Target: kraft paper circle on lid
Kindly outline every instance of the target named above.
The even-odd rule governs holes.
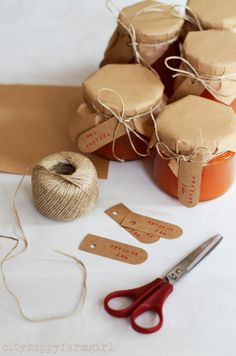
[[[183,44],[183,55],[199,73],[203,74],[212,75],[222,75],[232,73],[236,73],[236,33],[231,32],[227,31],[213,30],[208,30],[204,31],[197,31],[188,33],[185,40]]]
[[[140,64],[110,64],[101,68],[89,77],[83,84],[84,97],[87,103],[91,108],[95,108],[106,114],[110,114],[99,102],[99,98],[106,102],[110,108],[120,112],[122,108],[120,97],[113,92],[105,89],[110,89],[118,93],[122,98],[124,104],[125,116],[132,116],[143,113],[158,105],[162,101],[164,86],[158,77],[146,67]],[[99,93],[103,88],[104,90]]]
[[[215,102],[211,100],[191,95],[188,96],[165,107],[158,117],[157,124],[157,128],[160,141],[169,147],[172,151],[183,155],[191,153],[201,147],[206,148],[202,151],[207,154],[209,160],[213,157],[210,155],[218,154],[229,150],[235,152],[236,150],[236,115],[231,107]]]
[[[153,116],[156,117],[166,103],[166,99],[163,93],[164,87],[158,76],[152,71],[145,66],[140,64],[109,64],[99,69],[83,82],[83,101],[77,109],[77,113],[71,121],[69,130],[71,138],[77,145],[80,152],[89,153],[93,152],[105,158],[114,160],[123,161],[137,159],[148,156],[147,148],[154,131],[154,127]]]
[[[168,5],[156,1],[150,0],[146,0],[124,8],[123,8],[119,16],[119,20],[127,26],[131,23],[134,27],[136,35],[138,42],[150,43],[161,42],[166,41],[172,39],[178,35],[180,31],[183,24],[183,19],[174,16],[167,12],[157,11],[146,11],[142,12],[143,9],[151,7],[159,4],[164,7],[168,7]],[[170,10],[178,15],[178,12],[174,9]],[[119,30],[123,31],[122,27],[119,25]]]
[[[228,0],[224,1],[220,0],[188,0],[187,6],[195,12],[199,19],[202,25],[206,29],[213,29],[211,28],[218,29],[223,30],[223,29],[231,31],[236,31],[236,0]]]

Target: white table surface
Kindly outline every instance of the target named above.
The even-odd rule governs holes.
[[[79,256],[88,268],[88,294],[84,307],[73,316],[63,320],[41,323],[31,323],[22,319],[14,301],[0,283],[0,353],[4,355],[33,355],[46,353],[62,355],[89,354],[133,355],[138,356],[150,355],[169,356],[179,355],[184,356],[236,356],[236,276],[236,252],[235,217],[236,183],[228,193],[218,199],[200,204],[192,210],[180,205],[178,201],[161,192],[154,184],[151,177],[152,161],[139,161],[129,163],[112,163],[108,181],[100,180],[100,196],[98,205],[89,215],[70,223],[58,223],[41,216],[32,205],[30,178],[25,180],[17,200],[18,208],[29,243],[29,250],[8,263],[7,276],[11,287],[20,298],[25,312],[32,317],[40,317],[69,311],[74,304],[81,287],[82,274],[75,264],[51,250],[57,248]],[[105,8],[103,0],[43,0],[39,1],[25,0],[0,0],[0,83],[40,83],[78,85],[96,68],[101,58],[107,41],[115,25],[114,20]],[[184,255],[206,239],[219,232],[225,236],[221,245],[176,286],[174,292],[168,299],[164,308],[164,327],[157,333],[150,335],[137,334],[130,326],[128,320],[112,318],[103,310],[102,301],[107,293],[113,290],[138,286],[164,274]],[[135,211],[178,224],[184,229],[184,236],[175,240],[162,240],[150,245],[145,245],[137,241],[103,213],[105,209],[121,201]],[[149,259],[143,264],[134,266],[92,255],[78,250],[79,243],[88,232],[109,237],[144,248],[149,252]],[[8,174],[0,174],[0,234],[19,236],[11,206],[13,194],[20,177]],[[0,240],[0,257],[4,254],[11,245]],[[120,8],[130,2],[126,0],[116,0]]]

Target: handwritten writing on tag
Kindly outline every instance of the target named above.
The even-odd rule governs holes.
[[[146,232],[135,230],[127,228],[125,228],[128,232],[141,242],[144,243],[153,243],[157,241],[162,237],[160,236]]]
[[[105,121],[81,134],[78,139],[78,147],[80,151],[86,153],[95,151],[109,143],[113,142],[115,131],[116,133],[115,138],[118,138],[126,134],[126,130],[124,125],[120,124],[118,129],[116,130],[118,123],[117,119],[114,117],[106,120]]]
[[[179,166],[178,181],[178,197],[181,203],[187,207],[192,207],[196,206],[199,201],[201,187],[202,171],[203,165],[199,162],[189,162],[184,160],[180,160]]]
[[[142,263],[147,259],[148,255],[146,251],[138,247],[130,245],[95,235],[89,233],[83,240],[80,245],[79,249],[90,253],[109,258],[123,262],[131,264],[138,264]]]
[[[183,232],[181,228],[179,226],[168,223],[164,221],[159,220],[131,212],[126,215],[126,216],[121,225],[127,228],[133,228],[139,231],[141,231],[152,234],[162,237],[171,238],[175,238],[180,236]]]
[[[146,243],[152,243],[158,241],[160,237],[169,238],[175,238],[181,236],[183,232],[181,228],[175,225],[171,224],[138,214],[133,213],[130,209],[125,206],[124,204],[120,203],[110,208],[105,211],[110,217],[129,232],[133,236],[141,242]]]
[[[131,210],[124,205],[125,204],[120,203],[106,210],[105,213],[109,216],[120,225],[126,216]],[[130,234],[138,240],[143,243],[152,243],[158,241],[161,237],[150,233],[147,233],[142,231],[138,231],[134,229],[130,229],[123,226]]]

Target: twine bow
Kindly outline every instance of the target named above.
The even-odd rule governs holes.
[[[149,144],[136,130],[131,127],[130,123],[134,121],[135,119],[139,119],[148,115],[154,117],[153,113],[161,110],[162,104],[163,103],[159,103],[148,111],[131,117],[125,117],[125,106],[124,101],[121,95],[117,91],[110,88],[101,88],[97,94],[97,100],[101,106],[107,110],[110,114],[107,115],[101,112],[94,106],[93,107],[97,114],[107,119],[108,119],[114,116],[117,120],[117,125],[114,131],[112,145],[112,152],[114,157],[120,162],[124,162],[124,160],[116,155],[115,150],[115,144],[117,137],[118,130],[121,124],[125,127],[126,133],[129,139],[129,141],[135,153],[140,156],[144,157],[148,156],[148,153],[144,154],[138,151],[133,143],[131,133],[143,142],[148,146]],[[117,112],[105,103],[101,98],[101,93],[107,91],[114,93],[119,99],[121,103],[121,110],[117,110]]]
[[[137,41],[135,28],[123,11],[118,8],[111,0],[106,0],[106,6],[107,8],[116,20],[127,33],[129,36],[131,41],[130,45],[132,48],[136,62],[144,64],[148,67],[158,75],[151,66],[148,65],[143,57],[139,51],[139,46],[149,47],[153,47],[153,48],[166,45],[171,44],[177,40],[178,36],[176,36],[172,39],[171,39],[157,43],[152,44],[139,42]],[[152,12],[156,12],[172,16],[178,18],[186,20],[190,22],[194,25],[200,30],[204,30],[203,29],[200,22],[197,16],[193,10],[186,6],[184,7],[190,12],[192,16],[186,15],[180,15],[179,8],[184,5],[177,4],[175,5],[170,5],[157,3],[153,5],[146,7],[138,11],[134,16],[134,18],[138,16],[143,13]],[[127,20],[128,26],[123,22],[119,19],[119,13]],[[118,16],[115,15],[114,10],[118,11]],[[178,13],[176,13],[175,9],[178,9]]]
[[[235,93],[230,94],[228,95],[221,93],[217,90],[214,87],[211,83],[220,83],[224,81],[229,81],[236,82],[236,73],[232,73],[220,75],[214,75],[200,74],[189,61],[182,57],[176,56],[170,56],[165,59],[165,64],[167,68],[176,73],[176,74],[172,75],[173,78],[180,77],[184,77],[189,78],[195,81],[198,81],[207,91],[211,93],[212,96],[218,100],[218,96],[225,97],[229,97],[235,94]],[[178,68],[172,66],[167,63],[171,60],[175,60],[174,59],[180,60],[182,62],[186,65],[186,70]]]
[[[218,143],[216,142],[213,154],[209,148],[209,147],[203,145],[203,138],[201,129],[199,129],[199,142],[191,152],[192,153],[186,154],[188,153],[182,154],[180,152],[179,146],[181,142],[182,141],[177,141],[176,143],[176,147],[175,151],[170,148],[167,144],[160,139],[156,122],[153,116],[152,118],[154,123],[156,143],[155,142],[157,152],[163,159],[168,160],[175,159],[179,165],[179,163],[182,160],[190,162],[196,162],[196,158],[197,156],[201,156],[203,164],[220,155],[224,153],[225,152],[219,152],[218,147]],[[204,150],[206,152],[208,152],[203,154]]]

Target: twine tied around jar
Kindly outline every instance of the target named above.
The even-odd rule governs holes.
[[[203,145],[203,141],[202,132],[200,128],[198,132],[199,134],[199,143],[195,147],[189,154],[185,153],[180,153],[179,145],[183,142],[181,141],[177,141],[175,151],[170,148],[167,144],[160,139],[157,126],[155,119],[153,115],[151,115],[154,124],[155,132],[155,145],[157,152],[162,159],[168,160],[175,159],[178,164],[182,160],[190,162],[196,162],[196,160],[199,156],[202,158],[201,161],[203,165],[207,162],[220,155],[224,154],[227,151],[219,152],[218,147],[218,142],[215,143],[215,149],[213,153],[208,147]]]
[[[199,74],[197,70],[194,67],[189,61],[182,57],[176,56],[170,56],[165,59],[165,64],[168,69],[176,73],[172,75],[173,78],[180,77],[190,78],[191,79],[198,82],[217,100],[218,100],[218,97],[229,97],[235,94],[235,92],[230,94],[225,94],[221,93],[216,89],[215,89],[211,83],[220,83],[224,81],[229,81],[236,82],[236,72],[232,73],[219,75],[215,75]],[[177,60],[175,59],[182,61],[186,67],[186,70],[179,68],[174,67],[167,63],[171,60]]]
[[[129,36],[131,41],[130,46],[131,46],[137,63],[140,63],[145,65],[158,75],[156,71],[149,65],[148,65],[143,57],[140,53],[138,46],[149,47],[157,48],[162,46],[172,44],[177,40],[178,36],[168,40],[157,43],[152,43],[154,44],[139,42],[137,41],[135,28],[123,11],[118,8],[113,2],[112,0],[106,0],[106,6],[108,10],[116,20],[119,25],[126,31]],[[199,20],[197,16],[193,10],[187,6],[184,6],[180,4],[170,5],[157,3],[157,4],[145,7],[137,12],[134,17],[138,16],[143,13],[152,12],[156,12],[173,16],[174,17],[182,19],[190,22],[198,28],[201,32],[203,29]],[[181,15],[175,12],[175,10],[180,8],[182,6],[187,9],[192,16],[185,14],[186,15]],[[123,22],[119,19],[119,15],[117,16],[115,15],[114,10],[121,14],[127,20],[128,26]]]
[[[106,114],[97,109],[95,105],[93,105],[93,110],[100,116],[106,119],[113,117],[117,118],[117,125],[113,134],[112,149],[113,156],[120,162],[124,162],[125,160],[117,156],[115,152],[115,144],[117,137],[118,130],[120,125],[124,126],[127,135],[131,146],[136,154],[142,157],[146,157],[149,155],[148,153],[144,154],[138,151],[135,146],[132,140],[131,133],[147,145],[148,149],[149,142],[142,137],[136,130],[132,128],[130,124],[136,119],[141,119],[150,115],[153,122],[152,115],[154,118],[154,112],[156,113],[162,110],[163,105],[162,101],[152,108],[144,113],[129,117],[125,117],[125,106],[124,101],[122,97],[116,90],[109,88],[100,88],[97,94],[97,100],[100,105],[111,114]],[[114,110],[101,99],[101,93],[107,91],[114,93],[119,99],[121,104],[121,109],[116,111]]]

